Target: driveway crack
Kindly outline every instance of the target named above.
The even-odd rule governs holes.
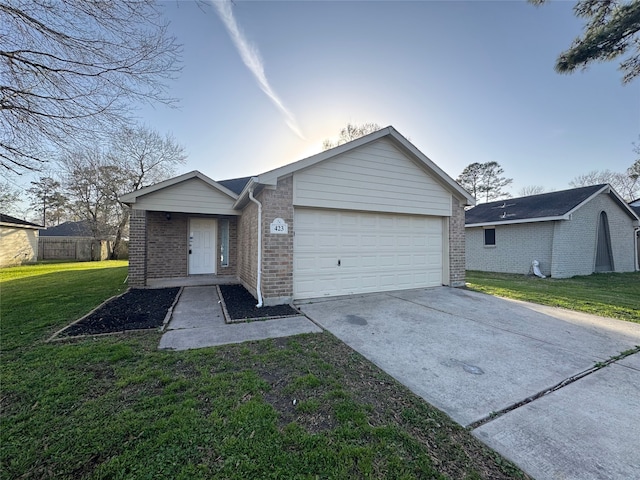
[[[629,356],[640,353],[640,346],[636,346],[604,361],[595,363],[594,366],[565,379],[553,386],[537,393],[496,412],[493,412],[485,417],[478,420],[466,426],[468,430],[473,430],[502,416],[509,412],[521,407],[549,394],[567,386],[572,383]]]

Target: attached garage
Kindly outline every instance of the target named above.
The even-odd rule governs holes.
[[[443,236],[445,219],[439,217],[369,212],[297,208],[294,217],[295,232],[294,241],[294,299],[300,299],[437,286],[443,285]]]
[[[474,198],[391,126],[350,142],[253,177],[214,181],[196,171],[129,194],[122,198],[132,206],[129,285],[147,285],[147,280],[188,275],[234,275],[256,298],[259,305],[273,305],[315,298],[449,285],[460,286],[465,284],[464,233],[464,207],[474,204]]]

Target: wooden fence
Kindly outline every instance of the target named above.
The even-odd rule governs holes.
[[[109,258],[113,250],[113,241],[107,240],[99,240],[89,237],[44,237],[40,236],[38,242],[38,260],[64,260],[87,261],[101,261]],[[126,243],[122,242],[118,257],[122,259],[128,257],[128,251]]]

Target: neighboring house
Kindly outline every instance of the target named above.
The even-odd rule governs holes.
[[[640,268],[640,227],[636,231],[636,250],[637,254],[636,259],[636,264],[639,270]],[[629,205],[639,218],[640,216],[640,198],[630,202]]]
[[[94,236],[89,220],[82,220],[80,221],[68,221],[56,226],[49,227],[41,233],[41,237],[74,237],[93,238]]]
[[[597,185],[524,197],[497,201],[478,205],[466,211],[466,263],[469,270],[528,274],[534,259],[538,261],[543,274],[558,278],[563,278],[600,272],[627,272],[636,270],[636,232],[640,219],[609,184]]]
[[[36,261],[38,253],[38,239],[39,233],[44,227],[4,214],[0,214],[0,267],[13,266]]]
[[[464,249],[464,207],[474,203],[474,198],[391,126],[359,139],[257,176],[216,182],[199,172],[194,171],[123,196],[122,200],[131,206],[129,268],[129,285],[138,287],[153,284],[156,279],[177,278],[200,274],[233,276],[266,305],[285,303],[300,299],[445,285],[462,286],[465,280]]]

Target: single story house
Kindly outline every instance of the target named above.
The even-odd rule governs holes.
[[[531,271],[532,262],[537,260],[543,275],[560,278],[591,274],[595,272],[628,272],[637,270],[636,235],[640,219],[609,184],[591,186],[480,204],[466,211],[466,259],[467,269],[484,271],[526,274]]]
[[[52,227],[48,227],[45,231],[41,232],[41,237],[72,237],[93,238],[94,236],[90,223],[86,220],[79,221],[67,221]]]
[[[197,170],[123,196],[122,200],[131,206],[129,266],[129,285],[138,287],[153,285],[154,280],[199,275],[231,276],[241,283],[264,305],[282,304],[301,299],[445,285],[460,286],[465,282],[464,245],[464,207],[474,203],[473,197],[391,126],[350,142],[257,176],[215,182]]]
[[[36,262],[38,253],[38,241],[39,231],[45,228],[36,224],[4,214],[0,214],[0,268],[10,266],[20,265],[24,263]]]

